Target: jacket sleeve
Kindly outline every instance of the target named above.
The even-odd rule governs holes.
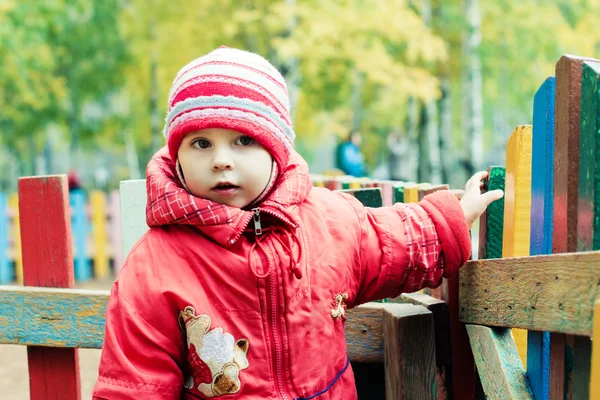
[[[176,361],[180,355],[179,346],[161,333],[136,312],[135,307],[119,293],[118,281],[113,286],[107,309],[105,336],[99,368],[99,376],[93,392],[93,399],[123,400],[128,399],[180,399],[183,384],[183,375]]]
[[[419,204],[406,204],[398,203],[390,207],[372,208],[364,207],[355,199],[345,195],[357,212],[361,232],[359,262],[354,268],[355,280],[358,285],[353,305],[388,297],[395,297],[402,293],[417,291],[425,287],[436,287],[440,285],[443,277],[447,277],[457,273],[459,269],[469,259],[471,252],[471,244],[468,226],[459,202],[453,194],[448,191],[440,191],[427,196]]]

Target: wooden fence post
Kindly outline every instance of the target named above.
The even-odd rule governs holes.
[[[531,194],[532,199],[531,208],[530,255],[552,254],[552,222],[554,171],[554,120],[555,98],[555,77],[550,77],[543,83],[534,96],[533,115],[532,173]],[[536,399],[548,399],[550,384],[550,342],[551,334],[547,332],[528,331],[527,362],[527,375]]]
[[[433,314],[424,307],[407,304],[389,304],[384,307],[383,314],[384,358],[386,367],[386,398],[396,400],[432,400],[436,398],[436,392],[435,388],[436,376],[434,327]]]
[[[32,286],[72,288],[74,283],[70,214],[66,175],[58,176],[32,177],[20,178],[18,183],[21,236],[24,269],[23,273],[24,285]],[[30,399],[80,400],[80,381],[77,349],[62,348],[27,347],[30,382]]]

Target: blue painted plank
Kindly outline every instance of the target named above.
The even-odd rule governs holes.
[[[13,344],[35,346],[58,347],[101,348],[105,333],[106,309],[110,291],[102,290],[64,289],[23,286],[0,286],[0,344]],[[367,303],[346,311],[345,335],[349,359],[353,362],[376,363],[384,363],[384,345],[382,333],[383,309],[386,305],[374,303]]]
[[[5,193],[0,193],[0,284],[7,284],[13,279],[12,274],[11,261],[9,258],[9,219],[7,214],[8,208],[8,201]]]
[[[0,343],[56,347],[68,347],[101,348],[104,336],[106,307],[109,295],[109,291],[95,291],[30,287],[0,286]]]
[[[534,96],[533,115],[532,177],[532,185],[530,245],[530,255],[552,254],[553,187],[554,159],[554,117],[555,95],[555,77],[550,77],[543,83]],[[549,399],[550,377],[550,333],[529,331],[528,336],[528,346],[527,375],[536,400]]]
[[[75,252],[74,260],[75,266],[75,280],[83,282],[88,281],[91,277],[91,267],[90,262],[87,256],[87,240],[89,229],[89,223],[86,214],[86,200],[84,192],[80,190],[75,190],[69,193],[71,211],[73,243]]]

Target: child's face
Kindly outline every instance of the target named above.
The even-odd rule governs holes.
[[[187,187],[193,195],[231,206],[241,208],[247,206],[261,194],[269,182],[272,166],[272,157],[263,147],[248,136],[232,130],[217,128],[211,128],[190,133],[185,136],[178,150],[178,157]]]

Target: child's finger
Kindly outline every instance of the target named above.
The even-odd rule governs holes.
[[[488,205],[494,201],[501,199],[503,197],[504,193],[502,190],[498,189],[496,190],[490,191],[483,194],[481,196],[487,206]]]
[[[475,189],[479,189],[481,181],[488,175],[487,171],[480,171],[476,173],[466,182],[465,189],[467,191]]]

